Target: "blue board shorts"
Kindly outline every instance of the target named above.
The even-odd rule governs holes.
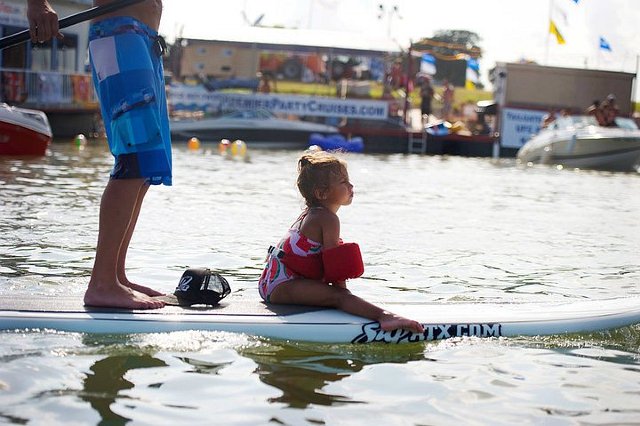
[[[95,89],[98,97],[110,149],[115,159],[115,164],[111,174],[111,179],[123,179],[146,178],[150,184],[172,185],[172,173],[171,141],[165,89],[160,40],[156,31],[134,18],[121,16],[91,23],[89,33],[89,49]]]

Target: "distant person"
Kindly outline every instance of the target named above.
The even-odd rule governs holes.
[[[270,76],[265,73],[259,73],[260,80],[259,81],[258,88],[258,92],[266,94],[271,93],[272,90]]]
[[[551,109],[548,113],[544,115],[542,119],[541,126],[543,128],[547,128],[556,121],[556,113],[555,109]]]
[[[401,86],[403,77],[402,65],[402,61],[398,58],[393,64],[390,72],[387,78],[389,83],[394,89],[397,89]]]
[[[347,288],[346,280],[360,276],[364,270],[359,248],[355,243],[343,243],[340,237],[340,221],[336,213],[340,207],[350,205],[353,199],[353,186],[349,180],[346,163],[331,154],[321,151],[303,155],[299,160],[297,186],[306,203],[306,208],[294,223],[277,246],[269,249],[265,268],[259,281],[259,295],[268,303],[319,306],[334,308],[379,322],[383,330],[406,329],[421,334],[425,330],[419,323],[384,310],[352,294]]]
[[[596,121],[599,126],[605,126],[606,122],[604,113],[601,104],[599,100],[594,100],[592,104],[587,108],[586,113],[591,116],[595,118]]]
[[[84,299],[85,305],[145,309],[161,308],[165,304],[152,298],[161,293],[145,286],[133,283],[127,277],[125,271],[126,256],[145,195],[150,185],[172,185],[172,167],[171,146],[162,61],[164,43],[157,33],[162,13],[162,0],[148,0],[99,17],[89,25],[89,49],[96,93],[99,99],[109,145],[115,164],[101,199],[98,240],[94,265]],[[60,36],[57,15],[47,0],[28,0],[27,13],[32,41],[41,43]],[[108,5],[113,0],[94,0],[94,6]]]
[[[432,113],[432,102],[435,93],[429,79],[425,78],[422,82],[420,89],[421,105],[421,112],[424,122],[428,122],[429,117]]]
[[[398,102],[393,95],[390,86],[385,85],[383,91],[383,95],[382,93],[381,99],[387,102],[388,106],[388,116],[395,119],[399,117],[400,106]]]
[[[609,127],[614,127],[617,125],[615,121],[619,113],[619,109],[616,103],[616,99],[613,94],[609,94],[606,99],[602,102],[601,106],[604,123],[604,126]]]
[[[446,78],[443,82],[442,107],[442,118],[445,120],[450,120],[450,117],[454,100],[455,90],[453,86],[449,82]]]

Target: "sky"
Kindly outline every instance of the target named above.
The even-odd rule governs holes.
[[[405,49],[413,41],[432,36],[439,30],[465,29],[480,35],[483,56],[480,60],[482,81],[489,87],[488,72],[497,62],[515,62],[523,59],[535,61],[543,65],[598,69],[636,73],[640,52],[640,0],[632,0],[371,0],[164,0],[164,10],[160,32],[171,41],[177,36],[206,39],[213,38],[221,32],[247,31],[249,26],[262,16],[260,25],[356,33],[376,39],[389,38]],[[560,45],[549,31],[549,18],[553,20],[565,40],[565,44]],[[599,38],[604,37],[611,51],[600,49]]]

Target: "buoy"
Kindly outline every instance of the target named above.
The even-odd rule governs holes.
[[[87,142],[87,140],[84,134],[79,134],[75,136],[74,140],[74,144],[79,148],[85,146]]]
[[[198,138],[194,137],[193,137],[189,139],[187,146],[189,150],[198,150],[200,147],[200,141]]]
[[[222,155],[226,154],[230,144],[230,141],[227,139],[222,139],[219,144],[218,146],[219,152]]]
[[[235,140],[231,146],[231,152],[232,156],[244,157],[245,156],[247,151],[247,147],[245,142],[241,140]]]

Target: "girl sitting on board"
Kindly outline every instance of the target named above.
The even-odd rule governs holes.
[[[320,151],[305,154],[299,159],[297,186],[306,203],[306,208],[294,223],[276,247],[270,247],[265,268],[259,281],[259,293],[267,303],[280,304],[296,304],[329,307],[339,309],[348,313],[378,321],[383,330],[405,329],[421,334],[424,330],[420,323],[386,311],[354,295],[347,288],[345,280],[361,276],[364,269],[358,245],[354,243],[343,243],[340,237],[340,222],[336,213],[341,206],[350,205],[353,199],[353,186],[349,180],[346,163],[333,155]]]

